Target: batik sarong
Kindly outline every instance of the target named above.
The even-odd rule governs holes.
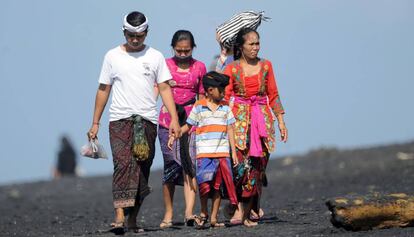
[[[148,181],[150,173],[150,168],[152,164],[155,153],[155,142],[157,131],[156,125],[146,120],[142,120],[146,137],[149,147],[149,158],[144,161],[138,161],[134,156],[133,158],[132,150],[134,134],[134,123],[132,118],[115,121],[111,121],[109,125],[110,142],[112,151],[114,168],[112,189],[113,191],[113,202],[115,208],[124,208],[134,206],[136,201],[141,202],[152,191],[148,185]]]

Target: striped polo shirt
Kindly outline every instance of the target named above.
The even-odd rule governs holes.
[[[187,119],[187,123],[193,126],[196,126],[196,144],[197,158],[210,158],[229,157],[230,146],[227,131],[227,126],[236,122],[231,110],[228,105],[222,103],[217,107],[216,111],[212,111],[207,105],[207,99],[202,99],[195,103]]]

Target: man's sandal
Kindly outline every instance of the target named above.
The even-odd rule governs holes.
[[[110,232],[112,232],[116,234],[124,234],[125,232],[125,225],[124,221],[120,222],[114,222],[110,224],[111,230],[110,228]]]
[[[109,225],[113,228],[123,228],[125,226],[124,222],[114,222]]]

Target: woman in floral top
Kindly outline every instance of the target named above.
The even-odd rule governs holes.
[[[175,185],[184,185],[184,195],[186,204],[185,217],[185,225],[194,225],[194,219],[193,210],[195,202],[196,190],[197,185],[195,179],[195,133],[184,135],[179,139],[175,141],[172,150],[167,147],[169,136],[168,129],[171,119],[167,110],[163,105],[160,112],[159,119],[159,129],[158,134],[163,155],[164,161],[163,192],[165,208],[164,218],[160,225],[161,228],[171,227],[173,215],[173,198],[175,189]],[[175,56],[166,60],[167,64],[173,78],[169,82],[176,105],[180,123],[181,126],[185,124],[186,118],[189,114],[197,98],[205,97],[201,79],[206,73],[206,68],[204,63],[192,58],[192,51],[195,46],[194,37],[190,31],[180,30],[173,35],[171,45],[174,51]]]
[[[270,152],[274,151],[275,147],[275,137],[274,120],[277,119],[281,136],[283,142],[287,142],[287,130],[283,118],[284,110],[280,100],[276,83],[271,62],[267,60],[258,58],[258,54],[260,47],[259,35],[254,29],[244,28],[238,33],[234,47],[234,55],[235,61],[228,65],[225,69],[224,74],[230,76],[230,82],[228,87],[226,87],[225,97],[229,102],[236,120],[235,127],[235,143],[240,164],[235,172],[235,177],[236,189],[238,196],[238,200],[246,204],[244,210],[236,211],[234,218],[241,219],[244,225],[249,226],[258,225],[252,219],[251,210],[258,215],[260,207],[260,199],[263,184],[266,185],[265,174],[265,170],[269,157]]]

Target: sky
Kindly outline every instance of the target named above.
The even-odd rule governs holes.
[[[295,0],[285,1],[273,0],[253,1],[241,0],[236,2],[227,0],[191,1],[76,0],[68,1],[44,0],[2,0],[0,10],[0,101],[1,105],[0,128],[0,184],[50,179],[60,145],[60,137],[64,134],[69,136],[77,152],[87,141],[86,134],[91,124],[98,78],[105,53],[125,41],[121,31],[123,16],[131,11],[137,10],[142,12],[148,17],[150,26],[146,43],[170,58],[173,54],[170,44],[172,35],[176,30],[187,29],[193,33],[197,44],[193,56],[209,66],[214,56],[219,53],[219,47],[215,39],[215,28],[235,14],[243,10],[265,11],[265,15],[272,18],[270,22],[263,22],[259,29],[261,44],[259,56],[272,61],[282,101],[286,111],[285,118],[290,140],[285,144],[279,142],[273,156],[278,157],[305,153],[310,150],[326,147],[334,147],[344,149],[414,141],[414,112],[412,104],[414,100],[414,14],[414,0]],[[88,176],[112,173],[112,160],[94,160],[78,156],[82,174]],[[108,118],[108,106],[101,120],[99,136],[101,142],[109,153]],[[157,140],[157,150],[153,168],[162,168],[163,163]]]

